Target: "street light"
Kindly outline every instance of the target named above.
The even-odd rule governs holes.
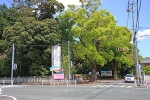
[[[134,41],[135,45],[134,43],[135,47],[135,50],[134,48],[135,52],[135,57],[136,71],[136,76],[138,79],[138,81],[140,81],[141,79],[141,72],[140,67],[138,61],[138,50],[137,41],[138,43],[137,39],[138,37],[142,37],[141,38],[145,36],[150,36],[150,35],[142,35],[144,36],[139,36],[135,37],[135,43]],[[137,85],[140,85],[140,82],[137,83],[139,84]]]

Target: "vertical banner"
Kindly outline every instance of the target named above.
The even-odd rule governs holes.
[[[54,72],[53,71],[56,73],[53,73],[54,79],[64,79],[64,74],[62,74],[63,69],[61,67],[61,46],[57,45],[53,46],[52,47],[52,67],[50,67],[50,71]]]
[[[60,67],[61,65],[61,47],[58,45],[54,45],[56,46],[52,46],[52,66],[55,66]]]

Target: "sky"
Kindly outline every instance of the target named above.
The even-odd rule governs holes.
[[[141,55],[145,58],[146,57],[150,57],[150,44],[149,46],[150,40],[150,12],[149,14],[150,8],[150,0],[141,0],[141,6],[139,14],[139,28],[137,36],[137,41],[138,39],[137,45],[140,52],[138,53]],[[117,25],[120,26],[127,26],[133,33],[132,26],[132,14],[130,11],[129,13],[125,10],[128,8],[128,2],[130,2],[129,4],[130,4],[134,1],[135,4],[137,0],[106,0],[102,0],[102,6],[98,8],[100,9],[98,10],[105,9],[111,13],[114,17],[117,22]],[[80,5],[80,4],[79,0],[56,0],[64,4],[64,5],[67,9],[67,5],[70,4]],[[8,7],[12,5],[11,4],[12,0],[0,0],[0,4],[6,4]],[[133,7],[136,8],[136,5]],[[136,14],[136,10],[135,12],[134,14]],[[133,15],[135,16],[137,15]],[[131,9],[131,6],[130,7]]]

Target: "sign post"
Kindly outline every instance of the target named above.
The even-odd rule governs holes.
[[[13,85],[13,76],[14,64],[14,53],[15,49],[14,46],[14,42],[12,45],[12,62],[11,75],[11,85]]]

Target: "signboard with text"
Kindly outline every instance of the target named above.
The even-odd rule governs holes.
[[[54,74],[54,79],[64,79],[64,74]]]
[[[110,70],[108,71],[101,71],[101,76],[112,76],[112,71]]]

